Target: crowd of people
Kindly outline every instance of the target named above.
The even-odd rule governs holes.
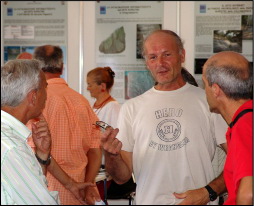
[[[87,88],[94,100],[93,105],[82,95],[70,88],[61,75],[64,69],[62,48],[54,45],[43,45],[36,48],[32,56],[9,61],[1,67],[1,205],[18,204],[59,204],[68,205],[95,204],[104,200],[104,195],[95,180],[100,169],[105,169],[109,175],[108,183],[124,184],[134,177],[136,182],[135,205],[160,205],[174,204],[191,205],[218,205],[220,196],[227,193],[228,197],[224,199],[224,205],[253,204],[252,184],[253,180],[253,161],[252,157],[253,143],[253,69],[249,61],[239,53],[229,51],[216,53],[204,63],[202,77],[205,88],[200,88],[192,75],[182,65],[185,61],[185,50],[181,39],[175,32],[168,30],[156,30],[149,34],[143,44],[143,57],[148,70],[156,82],[154,86],[143,94],[128,100],[122,106],[110,95],[114,84],[115,72],[109,67],[100,67],[90,70],[87,74]],[[224,149],[226,159],[224,169],[216,176],[213,166],[213,161],[217,147]],[[99,121],[105,122],[106,127],[102,130],[95,124]]]

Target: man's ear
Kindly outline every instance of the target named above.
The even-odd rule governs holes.
[[[218,98],[222,95],[222,91],[219,85],[217,84],[212,84],[212,92],[214,96],[214,97]]]
[[[34,90],[30,91],[27,95],[27,100],[29,104],[29,105],[34,106],[36,103],[37,95],[36,90]]]
[[[182,49],[181,52],[181,63],[184,63],[185,61],[185,49]]]

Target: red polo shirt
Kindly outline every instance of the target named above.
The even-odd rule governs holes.
[[[235,125],[231,128],[229,127],[226,135],[228,147],[228,151],[224,169],[224,177],[226,185],[228,192],[228,198],[224,204],[227,205],[236,205],[236,198],[240,181],[244,177],[249,176],[253,176],[253,170],[252,172],[253,164],[252,156],[253,144],[253,131],[252,127],[253,123],[253,112],[248,112],[238,119]],[[243,104],[236,112],[232,120],[233,121],[239,113],[245,109],[253,109],[253,99]]]

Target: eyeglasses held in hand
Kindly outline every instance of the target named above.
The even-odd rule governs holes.
[[[96,121],[96,125],[103,129],[104,132],[108,127],[112,127],[110,125],[102,121]]]

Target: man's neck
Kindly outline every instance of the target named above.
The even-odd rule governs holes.
[[[245,102],[249,101],[249,99],[245,99],[235,100],[228,99],[227,103],[225,104],[224,105],[222,109],[221,110],[221,114],[223,118],[224,118],[228,125],[231,123],[234,116],[236,112]]]
[[[62,73],[53,73],[45,72],[44,75],[45,73],[46,80],[48,80],[54,78],[60,78],[61,74]]]

